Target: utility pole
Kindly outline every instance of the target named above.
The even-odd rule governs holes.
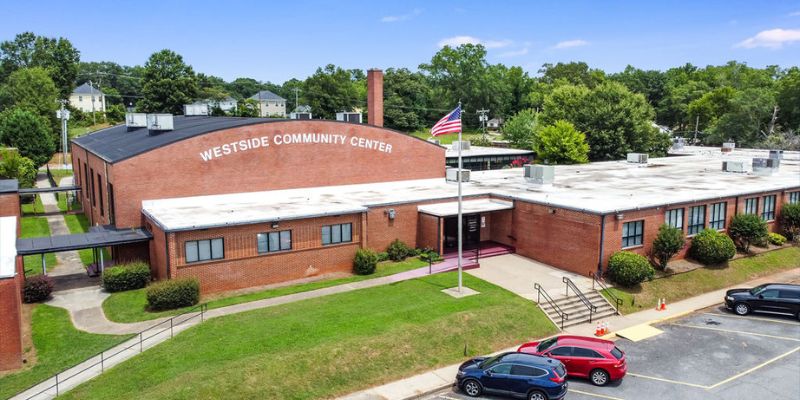
[[[66,157],[67,153],[67,111],[65,107],[67,100],[61,99],[59,101],[61,105],[60,107],[59,116],[61,120],[62,147],[62,161],[63,167],[66,171],[67,163]]]
[[[92,113],[93,125],[96,125],[95,114],[95,103],[94,88],[90,79],[88,83],[90,87],[91,100],[92,106]]]
[[[483,138],[485,141],[486,137],[486,124],[487,118],[486,114],[491,110],[488,109],[482,109],[475,111],[477,112],[475,113],[479,115],[479,119],[481,122],[482,129],[483,133]]]
[[[696,118],[696,123],[695,127],[693,143],[691,144],[696,145],[697,143],[697,139],[699,123],[699,115],[697,115]]]

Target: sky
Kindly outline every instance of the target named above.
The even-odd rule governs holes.
[[[36,1],[4,0],[0,10],[0,42],[27,30],[43,36],[68,38],[81,52],[81,61],[112,61],[125,65],[144,64],[151,53],[166,48],[178,52],[197,71],[230,80],[243,76],[278,83],[294,78],[303,79],[320,67],[330,63],[350,69],[405,67],[413,70],[430,59],[444,44],[481,43],[487,48],[488,62],[521,66],[535,76],[543,63],[582,61],[608,72],[622,71],[628,64],[645,69],[665,69],[689,62],[702,66],[736,60],[758,68],[773,64],[785,67],[800,65],[800,1],[481,1],[287,1],[279,2],[230,0],[223,2],[195,1]]]

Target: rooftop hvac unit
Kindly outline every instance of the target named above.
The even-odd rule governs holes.
[[[336,114],[336,120],[341,121],[353,123],[362,123],[362,114],[354,112],[341,112]]]
[[[768,158],[752,158],[752,165],[753,173],[757,175],[762,175],[766,176],[771,175],[779,169],[780,160],[776,159]]]
[[[525,180],[531,183],[541,185],[552,184],[554,181],[554,173],[555,175],[554,167],[550,165],[533,165],[527,164],[523,166],[523,172]]]
[[[312,119],[312,114],[309,112],[291,112],[289,116],[290,119],[301,120],[308,120]]]
[[[172,114],[147,114],[147,127],[151,134],[156,134],[161,132],[173,130],[173,118]]]
[[[742,173],[746,172],[745,162],[741,161],[723,161],[722,166],[722,171],[727,172]]]
[[[685,138],[681,137],[678,137],[673,139],[672,149],[675,150],[681,150],[684,148],[685,144]]]
[[[136,129],[141,128],[147,127],[147,113],[127,113],[125,118],[128,131]]]
[[[461,182],[470,182],[470,170],[465,169],[461,169],[459,174],[458,168],[446,168],[446,181],[451,182],[458,182],[459,178],[461,179]]]
[[[769,153],[769,157],[770,159],[774,159],[781,160],[783,157],[784,150],[770,150]]]
[[[465,151],[470,150],[470,141],[454,141],[452,144],[451,149],[454,151],[458,151],[460,147],[460,151]]]
[[[186,116],[206,116],[210,115],[209,108],[208,104],[200,103],[196,103],[192,104],[188,104],[183,106],[184,114]]]
[[[631,163],[646,164],[648,163],[648,154],[644,153],[628,153],[627,156],[627,162]]]
[[[735,148],[735,142],[724,142],[722,145],[721,151],[725,153],[727,153],[732,152]]]
[[[437,145],[440,145],[440,141],[439,139],[429,138],[428,137],[427,141],[433,143]]]

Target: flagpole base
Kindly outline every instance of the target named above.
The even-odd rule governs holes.
[[[441,290],[442,292],[451,296],[455,298],[461,298],[479,294],[481,293],[465,286],[460,287],[462,288],[455,287]]]

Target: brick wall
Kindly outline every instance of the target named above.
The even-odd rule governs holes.
[[[0,371],[16,369],[22,366],[21,316],[20,276],[15,278],[0,279]]]
[[[440,227],[440,219],[439,217],[427,214],[419,213],[417,245],[422,248],[430,248],[440,253],[440,238],[441,234]]]
[[[73,154],[72,159],[75,178],[74,183],[81,187],[80,198],[83,207],[83,211],[92,226],[109,224],[111,220],[112,205],[109,204],[109,185],[114,183],[114,165],[108,164],[98,157],[73,143],[71,147]],[[115,196],[113,207],[115,211],[119,201]],[[139,226],[139,224],[130,226]]]
[[[19,194],[16,192],[12,192],[8,193],[0,193],[0,216],[13,216],[20,217],[20,209]]]
[[[508,210],[506,211],[500,211],[491,213],[487,215],[487,226],[490,231],[490,238],[488,239],[496,242],[510,246],[515,246],[514,240],[512,239],[513,221],[513,210]]]

